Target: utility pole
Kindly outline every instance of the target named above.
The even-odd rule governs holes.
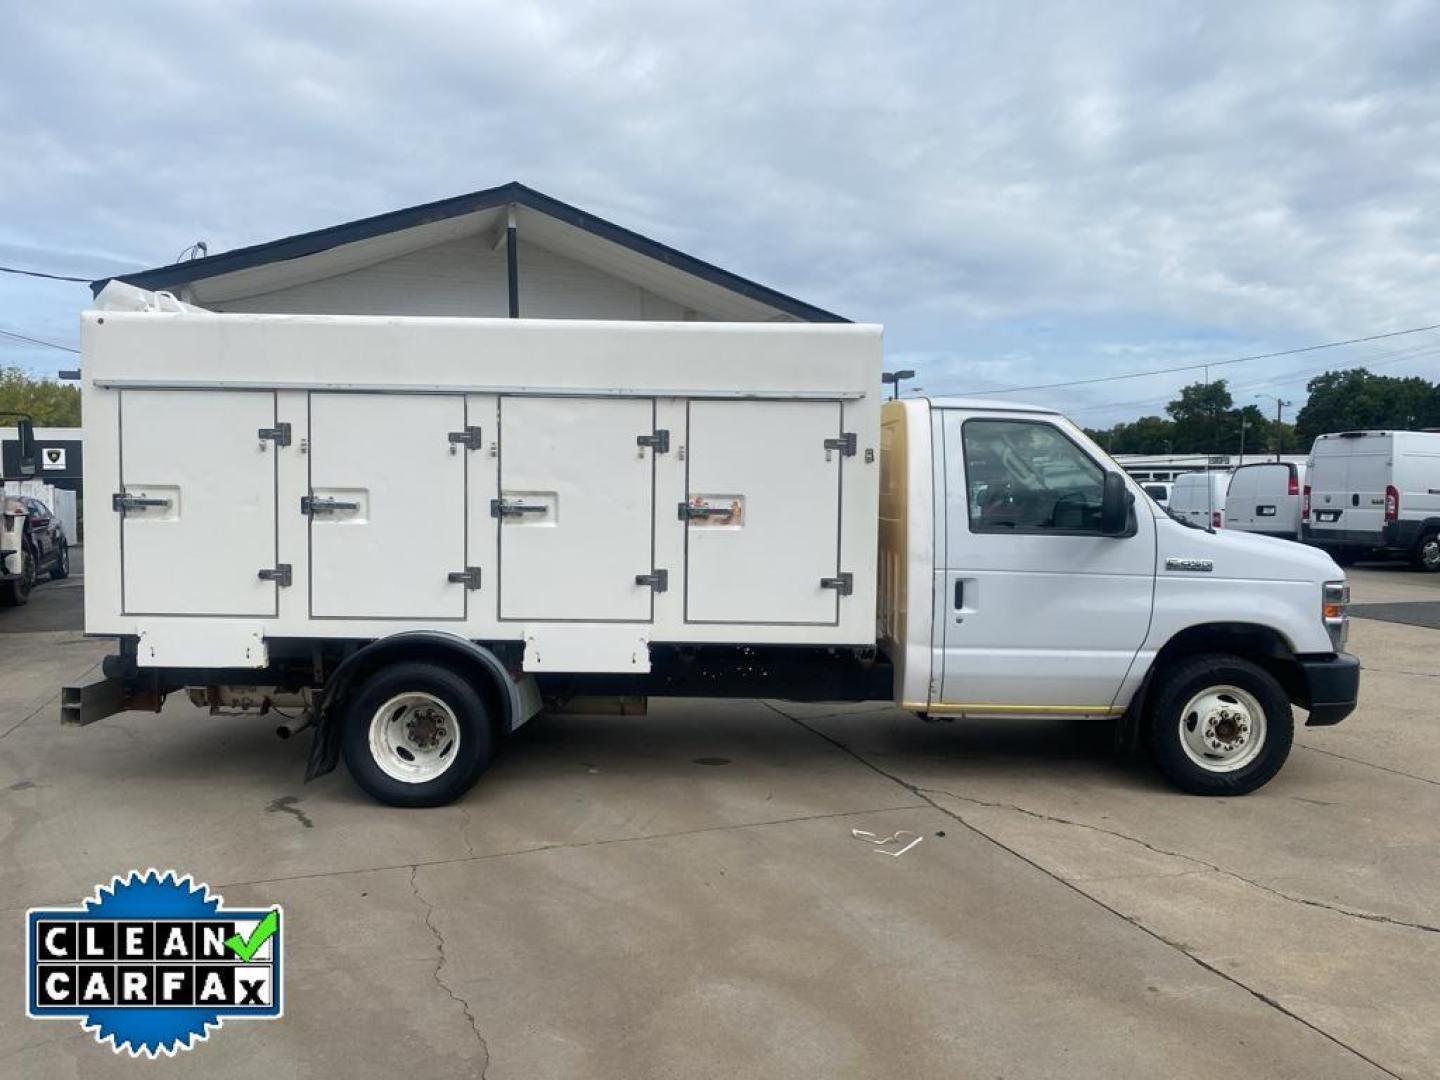
[[[1283,409],[1293,404],[1292,401],[1285,400],[1277,395],[1258,393],[1254,397],[1273,399],[1276,403],[1276,462],[1280,461],[1283,451],[1284,432],[1283,427]]]
[[[1244,462],[1245,442],[1245,437],[1249,422],[1247,417],[1242,412],[1241,421],[1240,442],[1238,459],[1238,466],[1243,466]]]

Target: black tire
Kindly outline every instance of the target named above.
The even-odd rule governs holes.
[[[422,662],[402,662],[381,669],[366,679],[350,698],[343,715],[342,748],[347,767],[360,788],[380,802],[399,807],[430,807],[448,804],[469,790],[493,758],[497,741],[492,719],[480,693],[467,679],[448,667]],[[408,694],[427,695],[446,706],[458,727],[458,739],[450,759],[438,775],[416,780],[398,779],[376,756],[371,737],[371,727],[382,723],[377,714],[398,697]],[[438,713],[422,705],[411,716],[427,722]],[[388,759],[391,769],[404,768],[392,754]],[[406,714],[402,708],[391,723],[403,722]],[[436,750],[443,754],[443,743]]]
[[[1412,556],[1412,564],[1418,569],[1430,573],[1440,572],[1440,532],[1432,530],[1422,535],[1417,543]]]
[[[1334,560],[1340,567],[1350,567],[1359,560],[1362,554],[1361,550],[1354,548],[1346,547],[1335,550],[1331,553]]]
[[[61,580],[67,578],[70,573],[70,557],[68,549],[68,543],[62,540],[59,546],[55,563],[51,569],[50,574],[51,580]]]
[[[28,548],[22,548],[22,572],[19,576],[0,583],[0,606],[22,606],[27,604],[34,586],[36,575],[34,558]]]
[[[1181,790],[1198,795],[1241,795],[1254,791],[1269,781],[1287,761],[1293,741],[1294,725],[1292,709],[1284,689],[1268,671],[1253,662],[1228,654],[1207,654],[1180,659],[1159,674],[1149,696],[1142,731],[1147,751],[1161,773]],[[1181,724],[1193,735],[1202,719],[1196,710],[1182,716],[1191,702],[1208,688],[1237,688],[1250,696],[1265,716],[1260,746],[1245,763],[1228,771],[1218,771],[1220,761],[1206,768],[1188,754]],[[1236,702],[1238,708],[1244,708],[1233,695],[1222,695],[1216,700]],[[1249,733],[1253,738],[1258,727],[1251,719]]]

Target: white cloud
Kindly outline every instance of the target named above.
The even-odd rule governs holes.
[[[924,385],[1017,386],[1164,365],[1177,353],[1220,357],[1434,321],[1440,273],[1440,65],[1440,8],[1410,3],[857,5],[749,3],[388,4],[136,3],[121,6],[23,5],[10,15],[0,57],[0,244],[63,253],[67,269],[93,251],[97,271],[164,262],[198,237],[218,250],[518,179],[825,307],[885,324],[894,355],[924,358]],[[33,328],[33,293],[0,280],[0,325]],[[1122,382],[1086,397],[1125,403],[1149,392]],[[69,318],[85,297],[60,292],[44,319]]]

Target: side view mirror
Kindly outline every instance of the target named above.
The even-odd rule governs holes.
[[[20,475],[29,476],[36,474],[37,454],[33,423],[28,417],[17,420],[18,468]]]
[[[1129,491],[1121,474],[1114,472],[1105,472],[1101,508],[1101,533],[1106,536],[1121,536],[1127,532],[1130,512],[1134,501],[1133,496]]]

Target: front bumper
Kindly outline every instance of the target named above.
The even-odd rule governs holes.
[[[1353,711],[1357,704],[1360,675],[1360,661],[1356,656],[1344,652],[1335,654],[1297,657],[1306,689],[1306,706],[1309,711],[1307,726],[1327,726],[1339,723]]]

